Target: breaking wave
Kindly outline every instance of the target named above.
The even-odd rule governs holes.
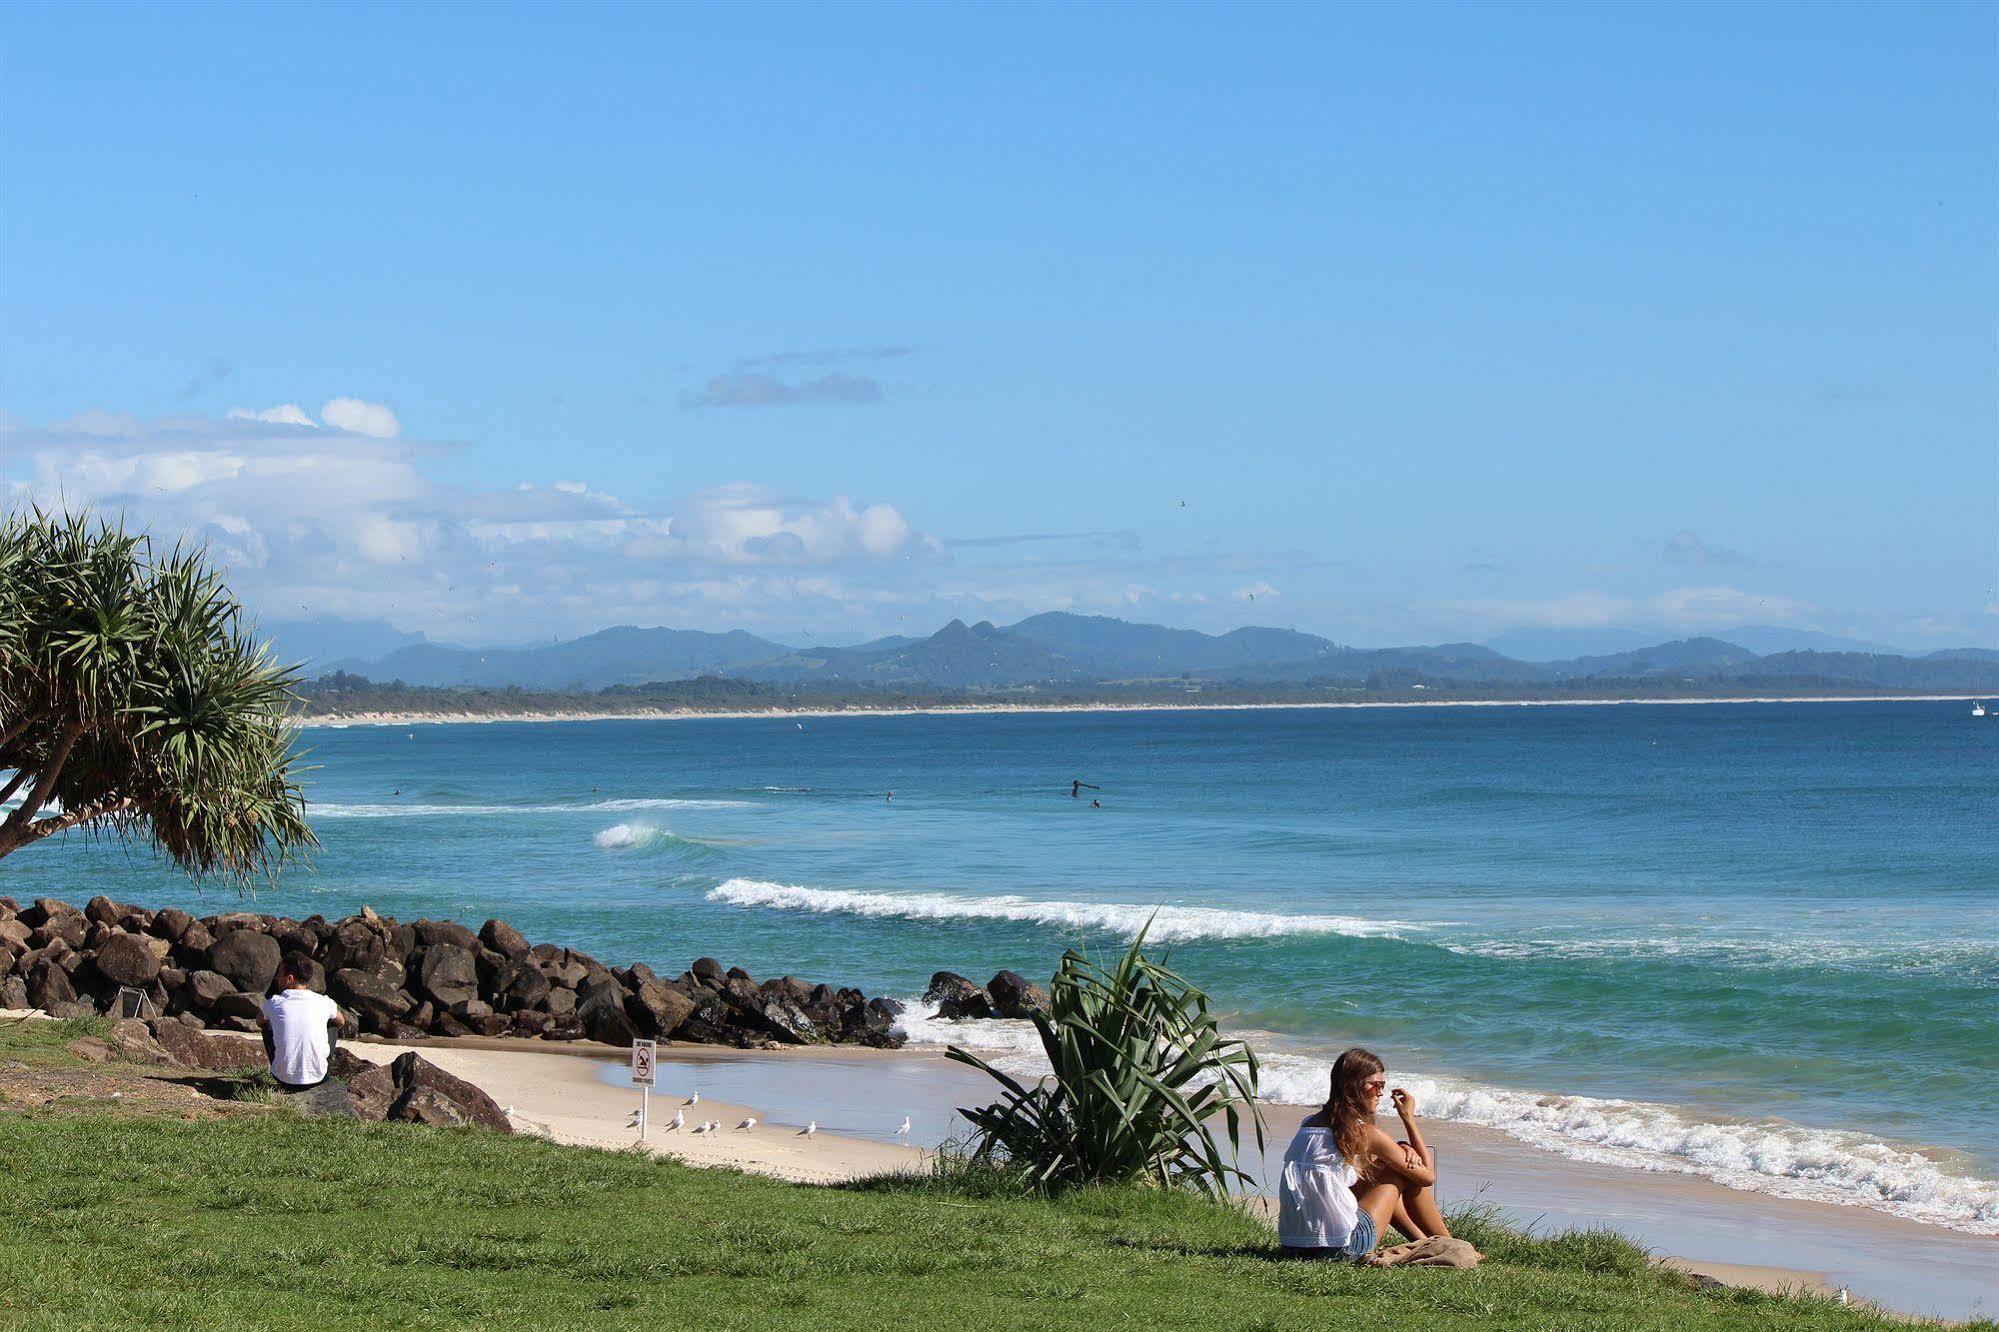
[[[1099,931],[1133,937],[1151,921],[1150,939],[1162,942],[1333,934],[1357,937],[1397,937],[1401,932],[1424,929],[1421,924],[1338,915],[1283,914],[1200,907],[1039,900],[1013,895],[980,896],[827,890],[732,877],[707,894],[708,900],[740,906],[919,920],[982,920],[1013,921]]]

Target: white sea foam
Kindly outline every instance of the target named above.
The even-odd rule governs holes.
[[[360,818],[494,816],[529,814],[612,812],[666,809],[735,808],[750,807],[753,802],[721,799],[623,798],[576,804],[531,804],[509,805],[480,803],[442,804],[415,802],[377,803],[309,803],[307,811],[310,816],[328,818]]]
[[[1582,1162],[1704,1177],[1729,1187],[1827,1203],[1862,1206],[1970,1233],[1999,1234],[1999,1182],[1969,1177],[1917,1150],[1854,1132],[1810,1128],[1775,1120],[1705,1120],[1677,1107],[1645,1102],[1539,1093],[1395,1071],[1393,1082],[1412,1091],[1424,1116],[1497,1130],[1530,1145]],[[912,1045],[960,1045],[1015,1077],[1034,1079],[1049,1072],[1038,1035],[1030,1022],[939,1019],[934,1006],[911,1000],[897,1024]],[[1314,1106],[1323,1100],[1331,1055],[1270,1049],[1269,1038],[1250,1033],[1261,1059],[1261,1091],[1266,1102]]]
[[[1320,934],[1393,937],[1424,926],[1405,922],[1336,915],[1279,914],[1198,907],[1038,900],[1014,895],[981,896],[829,890],[733,878],[708,893],[709,900],[742,906],[917,920],[994,920],[1027,922],[1076,929],[1092,929],[1134,937],[1151,920],[1150,939],[1162,942]]]

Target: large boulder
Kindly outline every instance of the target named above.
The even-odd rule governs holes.
[[[161,959],[136,935],[115,933],[100,946],[94,956],[94,963],[99,973],[112,985],[143,989],[157,977],[161,968]]]
[[[402,989],[389,972],[344,968],[334,972],[329,981],[329,992],[336,1001],[351,1010],[370,1028],[380,1028],[392,1020],[401,1018],[415,1006],[415,999]]]
[[[489,918],[480,929],[479,939],[484,945],[511,960],[518,960],[527,956],[529,951],[528,941],[519,931],[505,921]]]
[[[346,1087],[357,1117],[372,1122],[382,1122],[396,1099],[397,1089],[391,1067],[387,1065],[374,1065],[347,1078]]]
[[[471,1083],[448,1073],[410,1050],[397,1058],[389,1069],[398,1093],[387,1114],[390,1119],[449,1126],[480,1125],[506,1134],[513,1131],[508,1117],[489,1095]]]
[[[990,997],[984,989],[962,976],[945,970],[933,974],[923,997],[925,1002],[938,1004],[938,1016],[944,1018],[987,1018],[995,1015]]]
[[[458,922],[445,920],[420,920],[413,924],[419,944],[427,948],[444,943],[476,955],[480,946],[479,937],[471,930]]]
[[[244,991],[222,995],[212,1006],[212,1012],[217,1018],[256,1021],[261,1017],[264,997],[261,993]]]
[[[208,968],[233,980],[239,990],[262,994],[268,991],[282,956],[282,948],[274,938],[249,928],[237,928],[221,936],[208,948],[207,959]]]
[[[524,959],[510,964],[504,971],[495,977],[494,988],[498,1008],[505,1011],[516,1011],[537,1008],[549,996],[552,986],[541,970]]]
[[[149,929],[152,934],[165,940],[170,944],[178,943],[182,937],[195,922],[195,918],[190,914],[177,908],[167,907],[154,913]]]
[[[88,921],[115,925],[123,916],[132,913],[134,908],[117,903],[105,896],[99,895],[90,899],[83,911]]]
[[[630,1046],[639,1036],[639,1032],[624,1010],[621,991],[615,986],[599,988],[578,1005],[575,1016],[590,1039],[618,1046]]]
[[[819,1022],[793,997],[780,989],[764,993],[756,1015],[758,1023],[768,1035],[787,1044],[814,1044],[839,1037],[839,1028],[836,1018],[830,1030]]]
[[[439,942],[429,946],[423,954],[418,974],[420,990],[443,1008],[479,998],[479,983],[476,954],[476,941],[471,949],[453,943]]]
[[[236,991],[234,982],[217,972],[205,968],[189,973],[186,983],[182,1002],[188,1007],[204,1012],[223,996]]]
[[[626,1001],[627,1012],[645,1036],[655,1038],[670,1036],[697,1007],[694,1001],[666,983],[655,978],[643,981]]]
[[[58,959],[42,956],[28,969],[25,979],[25,991],[29,1006],[53,1013],[62,1005],[73,1003],[78,998],[68,972],[63,969]]]
[[[330,971],[348,968],[365,971],[377,971],[385,960],[391,957],[391,941],[388,929],[378,922],[358,917],[351,917],[337,924],[325,948],[325,962]],[[392,958],[396,970],[401,971],[402,958],[398,952]]]
[[[1011,1019],[1026,1019],[1037,1013],[1046,1016],[1050,1010],[1050,998],[1045,990],[1010,970],[1001,970],[985,986],[993,1008],[999,1016]]]
[[[242,1068],[263,1066],[268,1062],[260,1042],[211,1036],[174,1018],[147,1019],[145,1025],[157,1043],[175,1063],[185,1067],[213,1071],[230,1071]]]

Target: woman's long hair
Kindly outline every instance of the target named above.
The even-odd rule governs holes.
[[[1363,1169],[1371,1155],[1367,1148],[1367,1130],[1373,1117],[1365,1099],[1364,1084],[1372,1077],[1385,1071],[1385,1066],[1380,1058],[1366,1049],[1355,1047],[1340,1053],[1331,1070],[1329,1095],[1322,1112],[1341,1156],[1356,1170]]]

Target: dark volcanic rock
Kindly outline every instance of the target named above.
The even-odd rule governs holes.
[[[484,945],[511,960],[518,960],[527,956],[529,951],[528,941],[518,930],[502,920],[492,919],[485,922],[481,929],[479,939]]]
[[[61,966],[59,961],[43,956],[26,971],[25,988],[29,1006],[52,1012],[60,1005],[75,1002],[77,995],[68,973]]]
[[[725,977],[725,973],[719,961],[711,957],[697,958],[690,968],[691,973],[699,980],[719,984]]]
[[[409,1012],[415,1003],[414,999],[400,988],[388,974],[346,968],[334,972],[329,983],[329,992],[336,1001],[351,1009],[364,1020],[364,1024],[378,1027]]]
[[[498,1008],[509,1011],[531,1009],[541,1005],[548,996],[552,987],[546,976],[530,962],[523,960],[509,964],[507,969],[494,978]]]
[[[1025,1019],[1036,1013],[1048,1015],[1050,1000],[1046,991],[1010,970],[1002,970],[993,977],[986,987],[993,1008],[999,1016],[1011,1019]]]
[[[575,1016],[591,1039],[614,1045],[629,1046],[640,1034],[625,1012],[621,999],[622,991],[614,984],[598,989],[578,1005]]]
[[[938,1016],[945,1018],[987,1018],[995,1015],[991,1001],[986,991],[963,976],[945,970],[934,974],[923,997],[925,1001],[938,1004]]]
[[[695,1002],[680,991],[655,978],[642,982],[626,1002],[627,1012],[645,1036],[655,1038],[670,1036],[696,1008]]]
[[[283,951],[278,942],[268,935],[246,928],[238,928],[218,938],[208,949],[207,964],[209,968],[235,981],[239,990],[260,993],[268,992]]]
[[[423,955],[418,974],[421,991],[443,1008],[479,997],[478,971],[475,952],[456,944],[441,942],[429,946]]]
[[[155,1040],[174,1062],[185,1067],[215,1071],[231,1071],[242,1068],[263,1066],[268,1062],[260,1043],[208,1035],[174,1018],[148,1019],[145,1024]]]
[[[217,1018],[257,1020],[261,1015],[263,998],[261,994],[249,992],[235,992],[219,997],[212,1006],[213,1013]]]
[[[479,937],[471,930],[458,922],[445,920],[421,920],[414,923],[417,940],[425,947],[446,944],[476,955],[480,945]]]
[[[347,1078],[346,1087],[358,1118],[372,1122],[380,1122],[385,1119],[396,1097],[397,1089],[391,1067],[386,1065],[375,1065]]]
[[[93,959],[100,974],[113,985],[143,989],[157,977],[160,971],[160,960],[138,935],[115,933],[99,947]]]
[[[155,913],[150,926],[150,933],[166,940],[171,944],[178,943],[196,919],[188,913],[177,908],[167,907]]]
[[[504,1133],[513,1132],[509,1119],[491,1097],[473,1084],[448,1073],[411,1051],[399,1056],[389,1068],[398,1093],[388,1112],[388,1118],[433,1124],[464,1125],[477,1124]]]
[[[235,992],[235,983],[218,973],[207,969],[201,969],[190,973],[186,984],[186,1002],[192,1007],[205,1011],[224,995]]]

